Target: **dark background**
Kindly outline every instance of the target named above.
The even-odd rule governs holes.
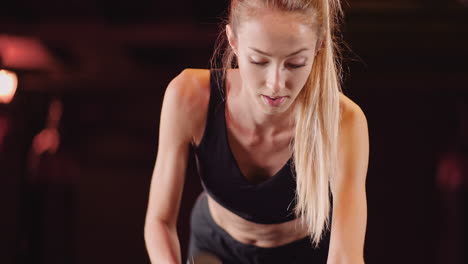
[[[229,1],[158,1],[154,0],[100,1],[15,0],[1,3],[0,36],[14,36],[39,40],[56,63],[55,67],[9,68],[18,74],[19,86],[11,104],[0,104],[0,117],[5,135],[0,143],[0,263],[149,263],[144,243],[143,228],[149,189],[158,143],[159,118],[164,90],[171,79],[185,68],[207,68],[219,28],[218,24]],[[468,151],[459,147],[468,137],[468,131],[460,132],[461,120],[467,120],[468,80],[468,3],[462,0],[350,0],[343,4],[346,14],[342,37],[352,51],[344,51],[345,79],[343,92],[364,109],[368,120],[370,139],[370,156],[367,180],[368,220],[365,250],[366,263],[466,263],[466,210],[467,170],[461,170],[465,181],[452,188],[436,183],[443,157],[466,157]],[[56,153],[39,155],[39,168],[34,179],[26,164],[34,137],[45,128],[49,104],[52,98],[60,98],[63,105],[63,116],[60,123],[60,146]],[[189,213],[194,199],[201,190],[191,152],[178,228],[184,258],[187,243]],[[0,59],[5,50],[0,44]]]

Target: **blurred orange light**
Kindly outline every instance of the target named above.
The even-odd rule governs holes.
[[[17,88],[18,80],[17,75],[13,72],[5,70],[0,70],[0,103],[4,103],[7,104],[11,102],[15,94]]]

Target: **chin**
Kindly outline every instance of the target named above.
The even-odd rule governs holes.
[[[262,105],[262,111],[264,114],[271,115],[275,115],[283,113],[289,108],[287,107],[289,106],[285,105],[278,107],[271,107],[264,105]]]

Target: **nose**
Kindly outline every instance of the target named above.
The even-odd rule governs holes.
[[[280,94],[281,90],[285,88],[285,74],[282,72],[280,67],[276,67],[278,68],[271,69],[268,73],[266,85],[269,90],[271,94],[269,94],[274,96]]]

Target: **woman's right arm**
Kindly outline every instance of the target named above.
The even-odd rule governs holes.
[[[196,84],[193,80],[193,74],[190,74],[190,70],[185,70],[170,82],[165,92],[161,111],[157,157],[151,181],[149,197],[144,230],[145,243],[152,264],[181,264],[180,246],[176,228],[176,224],[179,211],[188,157],[189,145],[192,140],[197,120],[194,115],[199,109],[204,97],[197,93]]]

